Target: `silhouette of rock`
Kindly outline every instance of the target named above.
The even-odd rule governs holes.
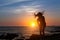
[[[60,34],[54,34],[49,36],[45,35],[47,36],[42,36],[34,34],[30,37],[30,39],[28,40],[60,40]]]
[[[11,40],[15,38],[16,37],[18,37],[18,34],[12,33],[7,33],[5,36],[3,33],[0,37],[0,39],[7,39]]]
[[[24,40],[26,38],[22,35],[19,39],[15,39],[18,40]]]

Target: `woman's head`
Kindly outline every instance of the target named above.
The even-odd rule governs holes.
[[[36,13],[41,16],[44,14],[41,12]]]

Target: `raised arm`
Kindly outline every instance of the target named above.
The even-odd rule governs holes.
[[[36,16],[38,15],[34,13],[35,18]]]
[[[36,16],[35,12],[34,15],[35,16]]]

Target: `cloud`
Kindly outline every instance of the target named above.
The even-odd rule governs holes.
[[[40,4],[39,6],[36,2],[36,1],[32,2],[30,5],[30,3],[26,3],[29,5],[20,5],[16,7],[15,6],[11,7],[4,7],[0,9],[0,13],[2,14],[3,13],[5,15],[9,15],[7,14],[11,15],[14,14],[25,15],[25,14],[30,15],[35,12],[41,9],[38,8],[42,6]],[[3,6],[6,5],[12,4],[18,2],[28,1],[30,0],[16,0],[18,1],[14,0],[10,0],[12,1],[8,0],[9,1],[6,0],[8,3],[3,5]],[[0,6],[1,6],[1,5],[0,4]],[[14,7],[14,8],[13,9],[13,7]]]
[[[11,4],[18,2],[28,1],[30,0],[0,0],[0,6],[3,6]]]
[[[32,13],[37,11],[41,9],[39,9],[37,8],[42,6],[38,5],[31,5],[29,6],[21,6],[18,8],[13,10],[13,12],[17,14],[18,13]]]
[[[26,3],[29,5],[20,5],[16,7],[15,6],[11,7],[5,7],[1,9],[3,10],[0,10],[1,13],[4,13],[2,12],[6,13],[8,13],[3,15],[11,14],[16,14],[23,15],[27,14],[28,15],[32,15],[32,13],[39,11],[41,11],[42,7],[41,9],[42,5],[40,4],[39,4],[35,1],[31,2],[33,3]],[[5,0],[8,2],[11,4],[18,2],[28,1],[30,0],[10,0],[12,1],[8,0],[9,1]],[[9,5],[8,3],[6,4]],[[5,4],[4,3],[4,5],[5,5]],[[13,9],[13,7],[14,7],[14,8]]]

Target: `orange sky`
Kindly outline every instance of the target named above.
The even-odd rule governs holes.
[[[35,17],[34,17],[32,13],[27,13],[29,14],[26,14],[23,16],[20,15],[15,17],[10,18],[2,20],[0,23],[0,25],[5,25],[9,26],[10,25],[23,26],[31,26],[32,21],[33,22],[36,23],[37,26],[37,21]],[[56,25],[56,26],[60,25],[60,19],[57,19],[47,14],[46,15],[46,11],[45,14],[44,14],[47,26],[52,26]]]

